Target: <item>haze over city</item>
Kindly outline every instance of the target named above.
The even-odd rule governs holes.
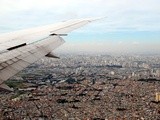
[[[0,33],[11,32],[17,30],[56,23],[57,22],[75,18],[98,17],[105,17],[107,18],[95,22],[71,33],[66,37],[65,36],[66,43],[56,51],[63,52],[90,52],[95,53],[99,52],[114,53],[160,53],[160,33],[160,13],[159,15],[160,7],[159,8],[160,0],[143,0],[139,1],[131,0],[91,0],[80,0],[82,1],[69,0],[65,1],[61,0],[47,0],[43,1],[37,0],[26,0],[28,1],[16,0],[12,1],[8,0],[0,0]]]

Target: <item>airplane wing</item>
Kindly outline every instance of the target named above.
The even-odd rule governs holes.
[[[19,72],[31,64],[35,62],[41,58],[45,56],[51,57],[55,57],[52,53],[53,50],[64,43],[62,36],[92,21],[92,19],[79,19],[75,20],[72,20],[55,24],[42,27],[33,28],[31,29],[23,30],[15,32],[7,33],[0,35],[0,83],[1,85],[5,81]]]

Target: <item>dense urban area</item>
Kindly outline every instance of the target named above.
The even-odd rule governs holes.
[[[64,55],[60,55],[60,59],[44,58],[33,64],[15,76],[6,81],[6,84],[12,88],[12,90],[6,90],[1,87],[0,98],[0,118],[3,120],[64,120],[127,120],[160,120],[160,94],[158,99],[157,97],[160,91],[160,55],[73,55]]]

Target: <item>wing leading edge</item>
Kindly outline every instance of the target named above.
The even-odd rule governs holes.
[[[61,35],[66,35],[67,33],[72,31],[93,21],[95,20],[93,19],[79,19],[77,20],[72,20],[52,25],[24,30],[5,34],[0,35],[0,84],[1,84],[5,81],[19,72],[31,64],[35,62],[41,58],[45,56],[54,57],[52,56],[57,57],[51,54],[51,52],[59,46],[63,44],[64,42],[63,37],[62,39]]]

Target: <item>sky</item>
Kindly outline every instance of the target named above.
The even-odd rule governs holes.
[[[51,24],[62,21],[71,19],[97,17],[106,17],[106,18],[92,23],[75,31],[71,33],[66,37],[64,37],[66,43],[57,50],[59,52],[90,52],[95,53],[99,52],[108,53],[160,53],[160,4],[160,0],[78,0],[16,0],[0,0],[0,33],[2,33],[34,27],[46,25]]]

